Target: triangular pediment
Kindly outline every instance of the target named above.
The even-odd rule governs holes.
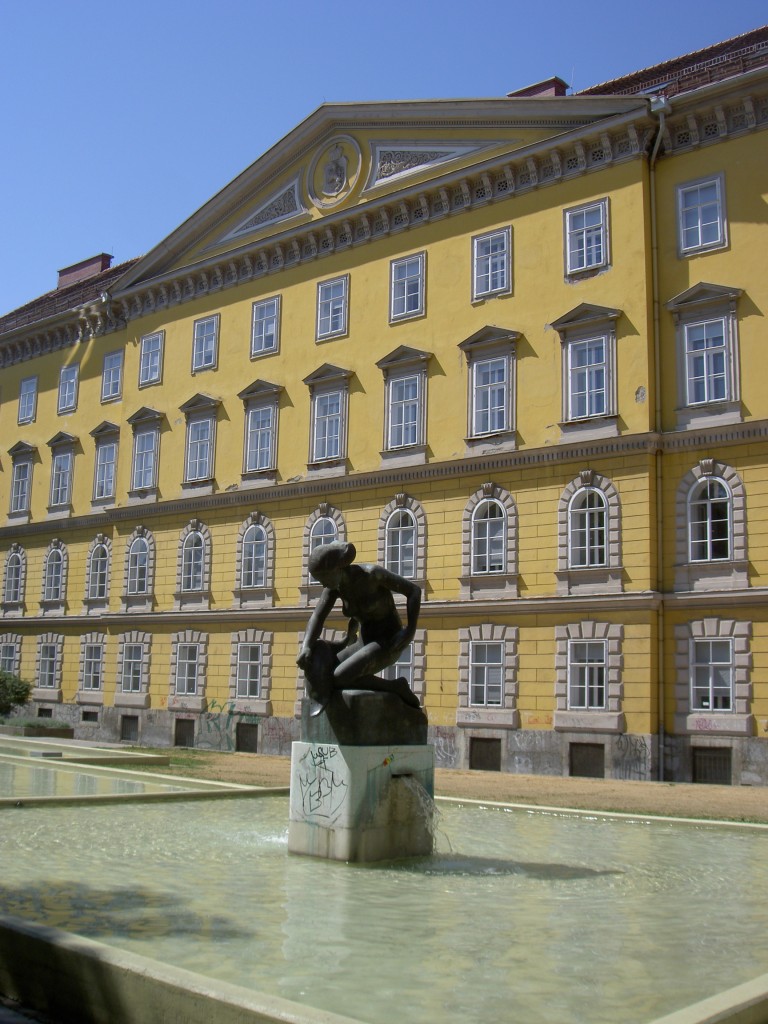
[[[352,375],[353,371],[339,367],[333,364],[328,363],[324,363],[311,374],[304,378],[302,382],[311,388],[321,384],[348,380]]]
[[[283,389],[282,385],[277,385],[262,379],[257,379],[239,393],[237,397],[244,402],[249,402],[256,401],[262,398],[270,398],[281,393]]]
[[[458,347],[465,352],[513,341],[520,337],[520,332],[489,325],[479,330],[459,344]]]
[[[149,407],[142,407],[127,418],[127,422],[133,427],[146,424],[157,424],[161,422],[165,414]]]
[[[20,458],[35,456],[37,452],[37,447],[28,443],[23,441],[19,441],[8,450],[8,454],[12,460],[16,460]]]
[[[470,204],[502,198],[537,179],[530,160],[559,145],[563,150],[547,163],[547,174],[563,174],[568,148],[578,147],[585,130],[603,131],[613,119],[624,121],[631,110],[643,116],[646,102],[636,97],[566,97],[481,99],[323,105],[276,144],[127,271],[114,290],[117,295],[139,286],[157,288],[156,303],[179,301],[203,290],[219,288],[358,242],[389,229],[411,226]],[[443,189],[443,198],[418,192]],[[574,174],[584,170],[579,156]]]
[[[564,333],[570,329],[590,326],[617,320],[621,314],[621,310],[589,303],[581,303],[559,318],[551,323],[552,327],[560,333]]]
[[[666,302],[666,308],[674,312],[688,308],[711,305],[731,304],[742,294],[742,289],[702,282],[701,281],[675,296]]]
[[[386,356],[376,362],[376,366],[384,371],[397,367],[417,365],[428,362],[432,355],[432,353],[404,345],[400,345]]]
[[[63,431],[59,431],[46,443],[50,448],[54,448],[68,446],[74,446],[79,439],[75,436]]]
[[[215,411],[221,405],[221,399],[204,393],[198,393],[179,406],[179,410],[186,416],[201,412],[206,412]]]
[[[118,435],[120,429],[118,425],[109,421],[103,421],[90,432],[90,436],[97,440],[107,437]]]

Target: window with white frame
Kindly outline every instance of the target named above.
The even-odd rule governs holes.
[[[139,377],[138,381],[139,387],[144,387],[161,382],[162,377],[164,340],[164,331],[158,331],[145,335],[141,338],[139,364]]]
[[[727,223],[725,207],[724,178],[721,174],[710,178],[706,178],[679,185],[677,189],[678,229],[679,254],[685,256],[725,247],[727,243]]]
[[[147,594],[149,589],[149,545],[147,539],[143,536],[136,536],[130,544],[128,551],[127,580],[127,594],[133,596]]]
[[[566,273],[570,275],[600,268],[608,265],[608,214],[607,199],[564,211],[564,221],[566,260]]]
[[[689,539],[689,557],[692,562],[707,562],[730,559],[731,555],[731,530],[732,514],[730,493],[723,481],[708,475],[690,492],[688,507]]]
[[[718,639],[690,639],[691,690],[691,708],[695,711],[731,711],[733,707],[733,641],[729,638]]]
[[[312,588],[319,586],[319,582],[309,572],[309,557],[316,548],[337,540],[346,541],[346,525],[340,511],[326,502],[322,502],[308,517],[305,523],[304,532],[302,577],[303,575],[302,592],[307,599],[312,593]]]
[[[326,364],[304,379],[310,390],[311,414],[309,464],[322,469],[324,463],[336,464],[346,459],[348,398],[350,371]],[[334,466],[334,472],[339,472],[338,467]]]
[[[109,561],[109,552],[106,544],[102,542],[97,542],[92,549],[89,559],[87,599],[92,600],[105,600],[108,595]]]
[[[196,530],[191,530],[184,539],[182,546],[181,590],[187,592],[202,591],[204,578],[204,540],[202,534]]]
[[[36,415],[36,411],[38,387],[38,379],[36,375],[22,380],[20,384],[18,411],[18,424],[24,424],[34,422]]]
[[[568,708],[574,710],[582,709],[603,710],[606,706],[606,642],[602,640],[570,640],[568,647]]]
[[[10,509],[10,513],[20,513],[29,512],[30,506],[32,471],[32,462],[28,459],[19,459],[13,462]]]
[[[718,318],[684,325],[687,405],[696,405],[726,401],[730,398],[729,389],[727,330],[725,318]]]
[[[402,458],[409,463],[416,461],[423,462],[426,437],[426,400],[428,369],[431,353],[405,346],[400,346],[377,362],[384,375],[385,391],[385,429],[383,458],[389,465]]]
[[[568,522],[569,530],[569,564],[571,568],[601,567],[607,565],[607,503],[601,491],[593,487],[585,487],[577,492],[570,501]]]
[[[52,460],[50,496],[50,506],[53,508],[70,505],[72,490],[73,454],[71,449],[54,451]]]
[[[472,552],[471,571],[473,575],[486,575],[506,572],[507,561],[506,546],[507,523],[505,509],[497,499],[486,499],[477,504],[472,514]]]
[[[608,361],[607,340],[604,336],[603,337],[572,341],[566,346],[567,358],[567,420],[574,420],[606,415],[607,407]]]
[[[458,345],[468,364],[468,407],[467,440],[468,445],[475,448],[492,438],[494,445],[503,444],[505,449],[514,447],[514,410],[515,344],[520,332],[486,326]]]
[[[14,543],[6,559],[3,592],[3,601],[6,606],[20,604],[23,600],[25,577],[25,554],[18,544]]]
[[[133,447],[131,471],[131,493],[135,500],[146,496],[145,492],[153,492],[157,485],[160,442],[160,428],[163,414],[144,406],[130,417],[127,422],[131,425],[133,432]]]
[[[414,644],[410,643],[399,653],[395,662],[385,668],[379,673],[382,678],[393,681],[399,678],[405,679],[410,688],[413,686],[414,678]]]
[[[196,695],[198,690],[198,675],[200,651],[199,643],[178,643],[176,653],[175,691],[177,695]]]
[[[262,662],[262,643],[237,643],[237,673],[236,696],[240,698],[259,698],[261,694]]]
[[[665,303],[674,317],[677,345],[678,392],[677,420],[680,426],[691,429],[708,424],[741,422],[738,328],[736,309],[741,290],[700,282]]]
[[[505,294],[511,292],[511,233],[509,227],[504,229],[474,237],[472,241],[473,261],[473,284],[472,295],[474,301],[497,295]]]
[[[422,415],[422,374],[415,373],[388,379],[388,450],[415,445],[420,442]]]
[[[329,544],[338,539],[338,530],[335,521],[329,516],[320,516],[312,525],[309,536],[309,551],[310,555],[316,548]]]
[[[217,358],[219,323],[219,314],[194,321],[193,330],[192,373],[215,368],[217,364]]]
[[[413,579],[416,575],[417,529],[415,517],[409,509],[402,507],[394,510],[390,515],[386,524],[386,560],[385,565],[388,570],[407,579]]]
[[[120,682],[122,693],[141,693],[143,679],[144,649],[143,643],[123,642],[122,647],[122,662]]]
[[[87,690],[101,690],[103,685],[104,643],[87,643],[83,645],[82,660],[82,689]]]
[[[493,358],[475,360],[472,366],[472,436],[497,433],[508,430],[507,420],[509,403],[508,399],[509,389],[508,375],[509,361],[507,357],[500,356]]]
[[[213,452],[215,421],[213,416],[197,416],[189,420],[187,426],[186,466],[185,477],[185,482],[191,482],[207,480],[213,476]]]
[[[122,385],[123,351],[116,351],[105,355],[103,363],[101,394],[101,402],[107,402],[121,398]]]
[[[59,379],[57,412],[60,414],[73,411],[77,405],[78,382],[79,376],[79,365],[77,364],[61,367]]]
[[[63,600],[64,562],[64,555],[60,547],[53,547],[48,552],[44,563],[43,584],[43,602],[59,602]]]
[[[264,527],[258,523],[251,523],[245,531],[242,538],[241,557],[241,568],[240,585],[242,589],[253,589],[266,587],[267,551],[267,536]]]
[[[38,658],[38,673],[37,686],[44,689],[53,689],[57,688],[59,671],[58,658],[58,649],[59,645],[55,642],[40,640]]]
[[[97,442],[95,453],[94,488],[94,501],[100,501],[115,497],[116,472],[118,445],[117,440],[104,439]]]
[[[4,639],[0,640],[0,670],[13,675],[18,675],[19,645],[18,638],[11,639],[7,639],[8,633]]]
[[[393,260],[391,264],[390,301],[390,318],[393,322],[423,315],[425,307],[425,253],[420,253],[415,255]]]
[[[470,645],[470,701],[471,706],[498,707],[503,706],[504,690],[504,644],[499,641],[488,642],[472,641]]]
[[[253,302],[252,318],[251,358],[262,355],[277,352],[279,348],[280,306],[280,295]]]
[[[349,278],[347,274],[328,281],[318,283],[317,302],[317,320],[316,335],[317,341],[344,335],[347,331],[348,307],[348,290]]]
[[[276,407],[271,405],[253,407],[247,410],[246,422],[245,472],[255,472],[274,468]]]

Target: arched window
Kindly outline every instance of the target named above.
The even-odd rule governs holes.
[[[312,526],[310,533],[310,541],[309,548],[310,554],[318,547],[331,543],[337,539],[338,532],[334,520],[328,516],[320,516]]]
[[[144,595],[148,593],[149,579],[148,571],[149,565],[149,545],[147,539],[143,536],[137,536],[129,546],[127,572],[127,595]]]
[[[63,557],[60,548],[52,548],[48,553],[45,562],[44,572],[43,601],[62,601]]]
[[[727,560],[731,557],[731,495],[723,481],[714,477],[706,477],[690,492],[688,514],[689,546],[689,557],[691,562],[703,562]]]
[[[181,580],[181,591],[186,592],[203,591],[204,565],[204,541],[201,533],[196,530],[191,530],[183,542],[182,555]]]
[[[500,502],[494,498],[480,502],[475,508],[472,516],[471,567],[472,576],[506,572],[506,513]]]
[[[242,538],[241,571],[241,589],[265,588],[266,583],[267,537],[264,528],[259,524],[254,523],[247,528]]]
[[[342,513],[328,502],[321,502],[308,517],[305,524],[304,533],[302,576],[302,582],[300,590],[305,600],[316,595],[319,582],[309,572],[309,557],[316,548],[337,540],[347,541],[346,527]]]
[[[386,568],[392,572],[409,579],[416,578],[416,542],[417,530],[415,518],[410,510],[403,508],[399,508],[392,512],[387,521],[386,528]]]
[[[585,568],[602,567],[607,565],[607,506],[603,492],[593,487],[586,487],[576,492],[570,502],[568,514],[568,556],[570,568]]]
[[[23,561],[21,554],[18,551],[14,551],[7,557],[4,586],[4,602],[8,604],[18,603],[22,601],[22,583]]]
[[[93,549],[90,556],[88,593],[88,598],[92,600],[107,598],[109,558],[108,550],[105,544],[97,544]]]

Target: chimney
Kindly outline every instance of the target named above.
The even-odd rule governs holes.
[[[507,98],[528,98],[551,97],[561,97],[565,96],[569,87],[568,84],[558,77],[553,77],[507,94]]]
[[[58,277],[57,290],[94,276],[110,268],[113,257],[105,252],[92,257],[58,271]]]

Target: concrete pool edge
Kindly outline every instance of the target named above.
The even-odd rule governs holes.
[[[76,1021],[80,1024],[112,1024],[116,1021],[156,1024],[182,1020],[187,1024],[304,1024],[363,1024],[357,1020],[210,978],[52,927],[34,924],[9,915],[0,915],[0,988],[4,995],[31,1009],[53,1016],[62,1022]]]

